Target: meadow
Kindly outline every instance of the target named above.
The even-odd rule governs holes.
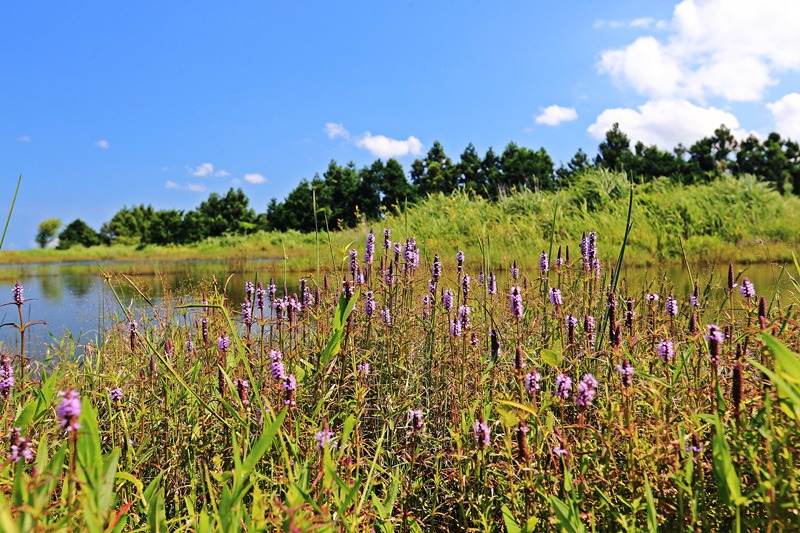
[[[793,530],[798,528],[798,418],[800,414],[800,370],[797,307],[800,302],[800,266],[779,270],[793,288],[780,294],[771,287],[754,287],[733,262],[727,269],[690,268],[694,290],[677,292],[664,276],[634,284],[616,274],[644,240],[632,227],[668,223],[637,217],[624,193],[603,204],[622,208],[623,232],[605,229],[620,220],[594,215],[598,232],[557,225],[552,214],[571,220],[573,205],[563,196],[549,213],[549,230],[533,231],[534,253],[520,249],[525,219],[505,204],[499,221],[487,206],[475,206],[484,222],[510,231],[475,236],[460,249],[451,234],[471,222],[469,207],[435,219],[437,236],[419,245],[398,218],[383,232],[362,233],[356,246],[330,252],[333,266],[299,281],[296,294],[262,274],[245,285],[245,301],[229,301],[225,282],[209,283],[189,300],[166,298],[157,306],[120,299],[116,329],[86,346],[77,360],[68,337],[39,354],[9,353],[0,363],[0,389],[7,454],[0,467],[0,528],[4,531],[309,531],[621,531]],[[649,206],[645,190],[638,205],[713,220],[721,218],[731,233],[760,221],[763,198],[732,183],[726,193],[731,202],[751,201],[749,215],[681,211],[680,204]],[[29,326],[23,286],[9,296],[21,319],[16,326],[22,336]],[[509,198],[524,213],[548,213],[535,206],[536,192]],[[424,212],[401,220],[410,231],[426,221]],[[109,277],[109,288],[119,295],[127,281]],[[462,201],[457,197],[429,199],[423,206]],[[683,247],[702,246],[690,233]]]

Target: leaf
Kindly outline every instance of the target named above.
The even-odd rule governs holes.
[[[507,533],[521,533],[522,530],[516,522],[512,513],[508,506],[504,504],[501,508],[506,529]]]
[[[647,505],[647,517],[648,531],[654,533],[658,531],[658,518],[651,488],[648,477],[645,475],[645,493]]]
[[[723,427],[718,415],[715,419],[716,431],[712,442],[713,460],[713,469],[718,481],[717,485],[719,490],[721,499],[730,507],[737,507],[744,503],[744,499],[741,494],[740,480],[736,472],[732,461],[729,447],[725,438]]]
[[[578,514],[572,506],[573,505],[568,506],[557,497],[551,494],[550,500],[557,518],[562,529],[570,533],[583,533],[587,530],[580,521]]]
[[[540,351],[540,357],[542,362],[552,367],[557,368],[560,364],[563,358],[563,352],[559,353],[553,350],[548,349],[544,349]]]

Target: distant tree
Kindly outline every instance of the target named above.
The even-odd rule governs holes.
[[[482,164],[482,160],[471,142],[461,155],[459,163],[457,165],[457,171],[460,176],[460,184],[464,190],[475,192],[483,195],[487,195],[487,184],[481,168]]]
[[[504,190],[527,187],[536,190],[551,190],[555,188],[554,175],[554,163],[543,147],[536,151],[523,147],[511,142],[506,147],[500,159],[500,167],[502,172],[501,185]]]
[[[155,212],[148,226],[142,242],[144,243],[160,245],[179,244],[187,241],[186,236],[183,234],[185,227],[183,223],[183,211],[172,210],[161,210]]]
[[[39,244],[40,248],[45,248],[57,235],[62,223],[60,219],[56,218],[50,218],[43,221],[38,225],[38,229],[35,241]]]
[[[227,233],[234,234],[244,234],[251,233],[257,230],[255,222],[256,216],[254,210],[249,207],[249,200],[241,189],[230,188],[224,197],[216,193],[211,193],[207,200],[203,201],[197,209],[198,216],[206,229],[204,237],[216,237]]]
[[[490,146],[483,159],[480,170],[487,188],[490,198],[496,199],[502,183],[501,159]]]
[[[107,243],[119,242],[129,244],[141,241],[145,236],[148,227],[155,211],[152,206],[143,204],[129,208],[125,206],[112,217],[112,219],[101,227],[100,234],[103,240]]]
[[[646,146],[640,141],[635,144],[634,155],[631,157],[629,170],[634,179],[638,182],[645,182],[663,176],[673,176],[678,171],[681,164],[675,154],[668,152],[659,150],[655,145],[651,146]]]
[[[595,161],[597,166],[606,168],[610,170],[624,170],[628,168],[633,154],[630,149],[630,140],[626,134],[621,131],[618,123],[615,123],[611,129],[606,132],[605,140],[600,143]]]
[[[587,155],[579,148],[571,160],[564,167],[563,165],[556,171],[556,175],[559,182],[559,187],[570,186],[577,175],[586,168],[591,166]]]
[[[422,196],[438,192],[449,193],[457,189],[459,181],[459,171],[446,154],[441,144],[436,140],[423,160],[416,159],[412,165],[411,173],[412,183],[417,187],[418,193]]]
[[[80,245],[88,247],[97,245],[101,243],[101,237],[90,226],[80,219],[76,219],[64,228],[64,229],[59,235],[59,240],[58,249],[67,249],[75,245]]]
[[[396,206],[402,206],[407,202],[412,203],[416,201],[417,194],[413,186],[408,180],[402,166],[397,160],[392,158],[387,161],[383,166],[381,173],[382,178],[380,183],[381,203],[382,207],[389,211],[393,210]]]

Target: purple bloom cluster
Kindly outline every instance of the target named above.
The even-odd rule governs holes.
[[[672,360],[675,355],[674,344],[669,340],[664,338],[658,345],[656,349],[659,356],[663,361],[668,363]]]
[[[549,296],[551,304],[556,307],[563,305],[563,300],[561,292],[558,288],[551,287],[549,291]]]
[[[368,234],[367,233],[366,239],[364,257],[364,262],[367,264],[372,264],[374,259],[375,243],[375,237],[374,233],[371,228]]]
[[[221,335],[217,340],[217,347],[219,351],[226,352],[230,349],[230,338],[225,335]]]
[[[438,281],[442,273],[442,264],[438,254],[435,254],[433,262],[431,268],[431,273],[432,279],[434,283]]]
[[[408,414],[409,419],[409,423],[411,427],[414,432],[418,432],[422,430],[423,426],[423,411],[411,409]]]
[[[255,292],[256,303],[256,307],[263,313],[265,305],[265,291],[263,287],[261,280],[259,280]]]
[[[13,301],[16,305],[20,306],[24,303],[23,290],[23,286],[17,280],[12,290]]]
[[[282,355],[281,351],[275,350],[271,350],[269,356],[271,361],[270,366],[270,371],[273,379],[277,381],[283,381],[286,376],[283,362],[282,361]]]
[[[111,402],[117,403],[122,401],[124,395],[123,391],[120,387],[116,387],[109,390],[109,398]]]
[[[630,386],[632,382],[632,378],[635,372],[634,368],[626,358],[621,365],[617,365],[616,370],[620,374],[620,378],[622,385],[626,388]]]
[[[245,325],[249,326],[253,323],[252,308],[251,300],[247,299],[241,304],[241,315],[242,321]]]
[[[356,369],[361,375],[365,377],[369,375],[370,373],[370,364],[364,360],[361,361],[361,362],[356,365]]]
[[[459,309],[459,316],[461,324],[461,328],[464,330],[468,330],[471,329],[470,318],[471,308],[466,305],[462,305]]]
[[[392,325],[392,321],[390,309],[387,307],[388,308],[383,308],[381,312],[381,316],[383,324],[387,327],[391,327]]]
[[[708,343],[709,357],[714,365],[716,365],[720,354],[721,345],[725,342],[725,334],[720,330],[716,324],[707,325],[708,332],[705,337]]]
[[[521,290],[519,286],[512,286],[510,294],[510,308],[513,315],[519,320],[521,319],[524,313]]]
[[[555,389],[552,393],[564,400],[568,400],[572,384],[572,379],[565,374],[559,374],[556,378],[555,385]]]
[[[70,432],[75,431],[81,427],[78,421],[81,411],[81,403],[79,395],[75,390],[71,389],[68,391],[58,393],[62,400],[56,411],[60,427]]]
[[[672,317],[677,316],[679,312],[678,303],[674,297],[672,293],[670,293],[665,304],[665,308],[667,315]]]
[[[540,258],[540,271],[543,275],[548,273],[549,269],[549,261],[548,254],[544,251],[542,251]]]
[[[576,402],[579,407],[587,407],[591,405],[593,399],[596,394],[596,388],[598,387],[598,383],[595,377],[589,373],[585,373],[577,387]]]
[[[534,371],[533,372],[527,373],[524,378],[524,384],[525,390],[529,393],[533,394],[535,392],[540,390],[541,386],[540,387],[541,376],[538,372]]]
[[[404,251],[404,257],[406,264],[406,270],[416,269],[419,266],[420,258],[419,250],[416,242],[414,238],[407,238]]]
[[[376,302],[374,298],[373,291],[368,291],[366,294],[365,311],[365,315],[369,318],[371,318],[376,310]]]
[[[283,380],[283,386],[286,393],[286,399],[284,400],[284,404],[290,406],[296,406],[295,393],[297,386],[296,379],[294,375],[286,375]]]
[[[448,289],[449,290],[445,290],[442,296],[442,304],[445,311],[450,311],[453,307],[454,297],[452,291]]]
[[[480,416],[473,427],[475,443],[479,450],[489,447],[491,443],[490,429],[487,423]]]
[[[487,291],[489,295],[495,295],[497,292],[497,281],[494,272],[490,271],[488,278],[487,285]]]
[[[462,271],[465,258],[465,254],[463,251],[459,250],[456,254],[457,268],[459,275]]]
[[[645,298],[646,300],[647,301],[651,303],[659,301],[659,295],[654,293],[649,293],[651,294],[647,294]]]
[[[383,232],[384,238],[383,245],[382,245],[385,250],[389,250],[390,249],[392,244],[391,241],[391,232],[389,228],[384,228]]]
[[[317,449],[322,450],[328,447],[335,447],[333,442],[335,438],[335,433],[331,431],[327,428],[327,424],[325,424],[322,430],[316,433],[315,437],[317,444]]]
[[[451,335],[454,337],[460,337],[462,332],[462,328],[461,321],[458,317],[454,317],[451,323]]]
[[[422,315],[423,320],[428,320],[430,317],[430,311],[432,299],[431,296],[426,294],[422,296],[422,305],[423,305],[422,309],[423,317]]]
[[[519,277],[519,269],[517,265],[517,261],[515,260],[512,265],[511,270],[511,276],[514,281],[516,281]]]
[[[252,298],[254,294],[254,285],[252,281],[246,281],[244,286],[245,294],[246,299],[252,299]]]
[[[21,457],[28,461],[33,459],[33,451],[31,445],[30,440],[26,438],[20,438],[20,428],[16,427],[11,429],[9,439],[10,445],[9,452],[10,458],[13,462],[17,463]]]
[[[15,382],[14,373],[10,358],[4,354],[0,359],[0,393],[3,397],[8,398],[14,386]]]
[[[468,297],[470,292],[470,288],[471,278],[469,274],[465,274],[462,279],[462,293],[464,297],[465,302],[466,301]]]
[[[746,277],[744,276],[742,284],[740,288],[740,292],[742,296],[749,299],[756,297],[756,292],[753,283]]]

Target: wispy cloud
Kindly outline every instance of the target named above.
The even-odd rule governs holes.
[[[106,140],[100,140],[95,143],[95,147],[103,149],[108,149],[110,145],[108,141]]]
[[[25,134],[17,139],[18,142],[30,143],[31,142],[31,138]]]
[[[407,155],[419,155],[422,151],[422,144],[419,139],[413,136],[409,136],[407,140],[399,140],[390,138],[383,135],[373,136],[370,132],[366,132],[361,138],[356,141],[356,146],[367,150],[374,155],[380,158],[388,158],[401,157]]]
[[[260,184],[265,182],[266,178],[262,174],[256,173],[248,173],[243,176],[244,181],[254,184]]]
[[[621,21],[623,20],[598,20],[592,25],[596,29],[614,29],[627,28],[646,29],[650,28],[661,29],[665,29],[668,25],[667,21],[659,20],[649,17],[642,17],[636,19]]]
[[[180,190],[184,190],[194,192],[204,192],[208,190],[204,185],[198,184],[187,183],[186,185],[181,185],[173,181],[169,180],[165,184],[165,188],[169,189]]]
[[[325,124],[324,130],[330,139],[340,138],[349,139],[350,135],[347,129],[340,123],[329,122]]]
[[[230,176],[229,172],[223,169],[216,169],[212,163],[205,162],[195,167],[186,166],[186,168],[189,174],[195,177],[207,177],[211,176],[220,177],[225,177]]]
[[[776,102],[770,103],[766,106],[772,114],[774,119],[777,131],[781,134],[790,138],[795,141],[800,140],[800,93],[791,93],[786,95]]]
[[[554,126],[564,122],[572,121],[578,118],[578,114],[574,108],[569,108],[556,105],[552,105],[542,109],[540,114],[535,119],[535,123]]]

